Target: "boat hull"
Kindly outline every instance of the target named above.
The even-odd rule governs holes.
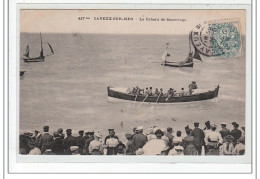
[[[146,98],[146,96],[140,95],[137,96],[132,94],[129,94],[113,90],[111,87],[107,87],[108,95],[110,97],[126,100],[133,101],[141,102],[156,103],[171,103],[186,102],[199,101],[206,100],[214,98],[218,96],[219,89],[219,85],[213,90],[209,90],[208,92],[192,94],[192,95],[179,96],[175,96],[167,98],[168,97],[162,96],[158,97],[150,96]]]
[[[46,57],[37,57],[33,58],[25,58],[23,59],[25,63],[36,62],[43,62],[45,58]]]
[[[163,62],[161,65],[172,67],[193,67],[193,62],[189,63],[186,63],[182,65],[178,64],[180,63],[172,62],[167,62],[163,64]]]

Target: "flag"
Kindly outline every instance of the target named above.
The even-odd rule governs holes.
[[[201,56],[200,58],[199,52],[195,46],[194,49],[195,47],[195,52],[193,58],[198,60],[202,61]]]

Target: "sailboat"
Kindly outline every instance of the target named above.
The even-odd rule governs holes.
[[[177,67],[193,67],[193,59],[197,59],[202,61],[199,55],[199,53],[197,49],[195,47],[195,51],[194,56],[192,51],[191,53],[191,37],[189,34],[189,44],[190,50],[187,58],[184,60],[180,62],[167,61],[167,58],[171,55],[168,53],[168,49],[169,43],[166,44],[166,49],[163,54],[161,58],[161,60],[162,60],[164,61],[160,64],[164,66]]]
[[[42,62],[44,61],[46,56],[49,56],[54,54],[54,51],[51,45],[47,42],[48,45],[50,49],[51,53],[47,55],[44,55],[43,48],[42,37],[40,32],[41,45],[41,49],[40,54],[38,57],[30,57],[29,54],[30,56],[30,51],[29,44],[27,45],[26,50],[23,56],[25,56],[21,59],[25,60],[23,61],[27,63],[30,62]]]

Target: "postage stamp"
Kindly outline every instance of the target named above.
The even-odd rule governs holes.
[[[208,21],[203,24],[198,24],[192,31],[191,37],[193,46],[202,54],[206,56],[216,56],[224,58],[235,57],[241,56],[241,44],[240,25],[240,21],[237,19],[223,19],[225,20],[212,21]]]

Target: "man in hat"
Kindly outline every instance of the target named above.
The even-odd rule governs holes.
[[[220,146],[220,155],[233,155],[234,149],[233,141],[234,137],[232,135],[228,135],[226,136],[225,137],[225,143],[224,141],[222,146]]]
[[[100,138],[101,140],[102,136],[99,132],[94,132],[94,140],[91,141],[89,145],[89,153],[92,155],[102,155],[103,151],[102,141],[101,143]]]
[[[223,140],[219,132],[216,131],[216,125],[214,125],[211,127],[212,131],[208,133],[207,134],[205,137],[205,144],[207,147],[207,149],[211,149],[211,154],[215,152],[212,150],[216,150],[216,156],[219,150],[219,144],[220,146],[223,142]]]
[[[172,135],[173,131],[173,130],[170,126],[169,128],[168,126],[167,131],[165,135],[167,138],[168,136],[169,142],[169,147],[172,148],[173,146],[173,142],[174,136]]]
[[[84,133],[84,132],[85,131],[81,130],[77,133],[79,133],[79,135],[76,139],[76,143],[79,148],[79,154],[82,155],[83,155],[83,151],[85,143],[85,138],[83,137]]]
[[[237,143],[233,151],[233,154],[236,155],[244,155],[245,151],[245,140],[244,140],[240,138],[240,139],[237,140]]]
[[[148,140],[147,141],[147,136],[143,134],[143,126],[138,126],[136,130],[137,132],[137,134],[133,136],[133,142],[135,146],[135,148],[136,150],[143,147],[145,145]]]
[[[49,134],[49,126],[44,126],[43,128],[44,134],[41,136],[39,144],[39,147],[41,147],[40,150],[41,148],[41,153],[44,153],[46,149],[47,144],[49,147],[53,141],[53,136]]]
[[[221,123],[221,127],[222,129],[218,132],[222,135],[221,136],[223,139],[224,140],[223,143],[227,141],[226,140],[225,137],[231,134],[229,129],[226,128],[226,123]]]
[[[135,155],[135,146],[134,146],[132,138],[133,138],[133,135],[129,134],[126,134],[125,136],[127,140],[126,145],[126,155]]]
[[[88,155],[90,155],[89,148],[89,146],[92,140],[93,141],[95,139],[94,136],[94,130],[90,129],[88,132],[89,137],[88,138],[85,142],[85,147],[87,156]]]
[[[234,145],[236,145],[237,140],[241,137],[242,133],[241,130],[238,129],[239,126],[240,125],[235,122],[232,122],[232,124],[234,127],[234,128],[231,132],[231,134],[234,138]]]
[[[72,137],[72,131],[71,129],[67,129],[66,132],[67,136],[64,140],[64,154],[66,155],[70,155],[72,154],[70,148],[72,146],[76,146],[76,139],[73,135]]]
[[[210,121],[206,121],[205,123],[205,127],[203,131],[204,132],[204,136],[207,136],[209,132],[210,134],[211,130],[212,132],[211,127]],[[206,145],[204,145],[205,153],[209,152],[208,151],[208,149]]]
[[[117,153],[117,148],[116,148],[119,142],[119,140],[117,136],[115,136],[115,134],[114,130],[110,130],[110,132],[109,139],[108,137],[106,141],[107,155],[116,155]]]
[[[156,88],[154,94],[155,97],[159,97],[157,96],[161,95],[158,89],[159,88]]]
[[[53,135],[54,141],[52,143],[51,149],[53,153],[55,153],[57,155],[62,155],[64,154],[64,150],[63,139],[58,132],[54,132]]]
[[[199,127],[199,123],[197,122],[195,122],[194,125],[195,128],[192,130],[191,135],[194,136],[194,144],[198,152],[198,155],[201,155],[202,147],[204,144],[204,133]]]
[[[63,130],[64,129],[60,128],[57,130],[59,135],[63,140],[65,137],[65,136],[63,132]]]
[[[112,137],[117,139],[118,140],[119,140],[117,136],[116,137],[114,129],[108,129],[109,133],[109,135],[105,137],[104,144],[105,146],[106,144],[107,139],[111,138]]]
[[[161,138],[164,134],[160,129],[157,129],[155,133],[155,134],[157,138],[149,141],[142,147],[139,147],[139,149],[142,148],[142,149],[144,153],[144,155],[160,155],[165,152],[166,153],[165,151],[168,151],[168,147],[165,141]]]

